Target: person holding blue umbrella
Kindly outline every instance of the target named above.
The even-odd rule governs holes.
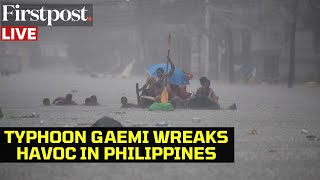
[[[168,79],[168,83],[173,84],[178,86],[182,86],[189,85],[189,81],[188,74],[181,69],[182,68],[176,67],[175,68],[173,73]],[[147,68],[146,71],[150,76],[157,77],[158,75],[157,69],[162,69],[166,72],[170,71],[171,69],[171,65],[168,65],[168,69],[166,65],[167,64],[161,63],[159,64],[154,64]]]
[[[169,73],[165,73],[165,71],[163,67],[157,67],[151,75],[149,72],[150,76],[150,77],[147,78],[146,83],[137,91],[143,91],[141,95],[147,96],[151,96],[157,98],[160,94],[166,85],[165,80],[164,82],[166,75],[169,79],[171,77],[175,70],[175,66],[172,61],[169,57],[167,57],[169,64],[170,62],[170,67],[171,67],[169,72],[167,71]],[[153,75],[157,74],[156,75],[156,76]]]
[[[186,92],[186,86],[190,84],[189,81],[192,77],[193,76],[191,72],[187,73],[182,69],[178,67],[175,67],[175,69],[171,77],[169,78],[168,79],[168,84],[170,84],[170,88],[172,93],[182,99],[187,99],[190,95],[190,93]],[[150,76],[157,77],[157,69],[159,69],[160,68],[168,71],[169,70],[171,69],[171,66],[168,66],[168,70],[167,69],[166,64],[162,63],[158,64],[154,64],[147,68],[146,71]]]
[[[143,91],[141,95],[145,95],[155,97],[155,100],[164,104],[168,103],[169,100],[174,102],[177,103],[183,103],[181,99],[173,93],[170,84],[174,83],[179,85],[180,81],[183,85],[183,83],[190,83],[184,79],[185,74],[182,70],[178,71],[179,69],[176,68],[169,56],[170,52],[170,44],[171,36],[169,33],[168,44],[168,48],[167,63],[165,64],[159,64],[153,65],[146,70],[149,74],[150,76],[147,80],[143,87],[139,89],[138,84],[136,84],[136,88],[138,100],[138,103],[140,103],[140,99],[139,92]],[[180,74],[178,73],[181,72]],[[183,74],[182,76],[180,75]]]

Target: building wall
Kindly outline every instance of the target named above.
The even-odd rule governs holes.
[[[282,41],[280,37],[278,37],[273,33],[266,32],[262,33],[255,33],[252,37],[253,41],[252,46],[253,51],[252,52],[253,65],[257,67],[257,79],[262,81],[268,79],[265,74],[265,62],[268,56],[273,56],[277,57],[279,62],[278,69],[279,71],[278,78],[283,81],[287,81],[289,68],[289,41]],[[296,33],[295,68],[295,79],[297,82],[314,81],[320,81],[319,77],[320,77],[319,67],[320,63],[320,56],[315,53],[314,43],[313,32],[308,30],[298,30]],[[281,40],[277,42],[277,38]]]

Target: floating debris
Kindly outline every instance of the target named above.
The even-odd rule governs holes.
[[[304,129],[303,130],[302,128],[301,133],[306,134],[308,133],[308,131]]]
[[[129,120],[125,120],[125,123],[131,123],[131,121]]]
[[[251,128],[253,129],[249,129],[248,133],[250,134],[254,134],[254,135],[258,134],[255,128]]]
[[[156,126],[161,127],[168,127],[169,125],[169,123],[165,121],[160,121],[162,122],[158,122],[156,125]]]
[[[30,115],[20,116],[10,116],[10,118],[38,118],[41,116],[39,115],[34,112]]]
[[[39,115],[34,112],[28,117],[33,118],[41,117]]]
[[[193,117],[192,120],[192,122],[198,123],[201,122],[201,118],[199,117]]]

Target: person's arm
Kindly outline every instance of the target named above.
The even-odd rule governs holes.
[[[168,74],[167,73],[168,77],[169,78],[170,78],[174,72],[175,70],[175,66],[172,61],[169,57],[169,55],[167,58],[171,66],[171,68]]]
[[[215,102],[217,102],[219,98],[219,97],[215,95],[214,91],[211,89],[209,91],[209,99]]]
[[[121,108],[134,108],[138,106],[139,105],[131,104],[133,103],[129,103],[122,105]]]
[[[209,89],[209,92],[208,97],[211,101],[215,101],[214,98],[214,94],[213,90]]]
[[[138,104],[128,103],[127,102],[127,106],[130,108],[138,108],[140,106]]]
[[[159,83],[163,82],[163,81],[168,74],[166,74],[162,76],[157,82]]]
[[[57,101],[65,100],[63,99],[65,98],[59,97],[55,99],[52,103],[52,104],[56,104]]]
[[[200,88],[198,88],[194,96],[198,96],[200,92]]]
[[[166,77],[170,78],[172,75],[175,69],[175,66],[172,61],[168,56],[167,58],[168,60],[171,66],[171,67],[170,71],[163,76],[162,77],[162,78],[158,80],[159,83],[163,82],[163,81],[165,78]]]
[[[151,79],[150,78],[152,77],[148,77],[145,84],[138,90],[141,91],[147,88],[150,83]]]

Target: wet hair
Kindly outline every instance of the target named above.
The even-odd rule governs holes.
[[[48,98],[44,98],[43,101],[43,105],[47,106],[50,105],[50,99]]]
[[[67,94],[66,96],[66,100],[69,101],[73,100],[72,99],[72,94]]]
[[[203,85],[210,80],[206,79],[208,78],[204,76],[200,78],[200,84]]]
[[[90,96],[90,97],[85,99],[85,105],[98,105],[97,97],[94,95]]]
[[[158,67],[156,71],[158,71],[156,72],[161,71],[163,73],[164,73],[164,69],[160,67],[159,68]]]
[[[124,97],[121,97],[121,104],[127,104],[128,101],[126,97],[122,96]]]
[[[204,85],[206,85],[207,83],[208,87],[210,87],[211,81],[209,80],[207,80]]]
[[[90,102],[90,99],[88,98],[85,99],[85,103],[87,106]]]
[[[97,99],[96,95],[93,95],[89,98],[93,99]]]
[[[93,103],[97,104],[98,103],[96,95],[92,95],[90,98]]]

